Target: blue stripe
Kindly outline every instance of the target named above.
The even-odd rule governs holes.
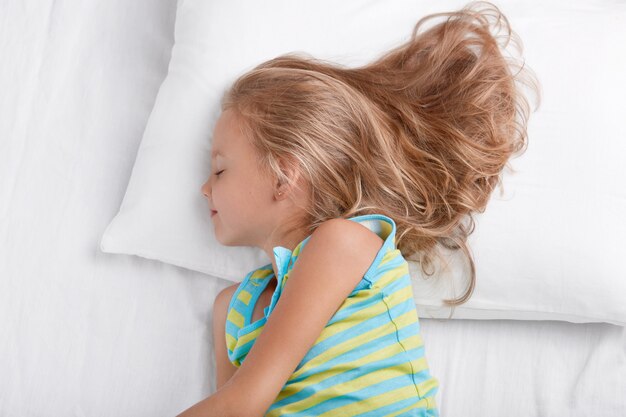
[[[360,390],[333,397],[306,409],[295,413],[283,414],[281,416],[308,417],[312,415],[318,415],[360,400],[366,399],[383,393],[407,386],[412,386],[413,383],[409,375],[402,375],[376,383]],[[417,397],[417,393],[414,395]]]
[[[422,399],[415,397],[410,398],[404,399],[391,404],[386,405],[357,415],[352,417],[381,417],[393,414],[395,412],[416,403]],[[428,410],[422,407],[415,407],[397,416],[398,417],[406,416],[407,417],[429,417]]]

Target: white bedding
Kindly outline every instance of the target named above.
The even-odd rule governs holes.
[[[98,247],[99,238],[121,203],[144,128],[160,84],[165,77],[173,41],[176,0],[152,0],[92,2],[4,0],[0,8],[0,416],[173,416],[215,391],[210,309],[216,293],[231,282],[144,258],[102,253]],[[626,416],[626,328],[605,324],[575,324],[566,322],[450,320],[421,319],[430,371],[442,382],[437,399],[443,417],[504,416]]]

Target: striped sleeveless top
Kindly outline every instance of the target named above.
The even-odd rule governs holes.
[[[341,416],[378,417],[406,416],[439,417],[435,398],[440,383],[430,374],[413,294],[407,262],[395,245],[396,226],[392,219],[381,214],[368,214],[349,218],[362,224],[380,236],[385,241],[371,265],[355,288],[329,321],[318,338],[294,371],[264,416],[269,417]],[[264,317],[252,323],[251,318],[255,303],[274,275],[272,263],[265,265],[248,273],[232,296],[228,309],[226,324],[226,342],[229,359],[234,366],[240,367],[275,307],[299,253],[310,239],[310,235],[291,250],[278,246],[273,248],[277,266],[278,282],[270,303],[264,310]]]

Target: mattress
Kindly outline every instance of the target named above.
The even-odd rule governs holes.
[[[161,82],[166,77],[173,40],[176,1],[152,0],[92,2],[7,0],[0,3],[0,259],[0,416],[173,416],[216,391],[211,320],[214,297],[229,281],[141,257],[102,253],[97,246],[105,228],[117,212],[125,192],[144,129]],[[482,320],[442,320],[420,319],[431,373],[441,381],[437,400],[442,416],[625,416],[626,410],[626,338],[624,328],[605,323],[585,324],[551,321]]]

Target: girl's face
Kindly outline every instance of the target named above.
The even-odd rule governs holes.
[[[272,212],[276,209],[274,195],[276,188],[271,180],[260,175],[253,146],[246,139],[238,129],[237,120],[231,110],[227,110],[220,115],[214,129],[211,162],[211,176],[202,186],[202,193],[207,197],[216,239],[222,244],[228,246],[252,246],[263,247],[273,225],[276,221],[276,211],[272,219]]]

